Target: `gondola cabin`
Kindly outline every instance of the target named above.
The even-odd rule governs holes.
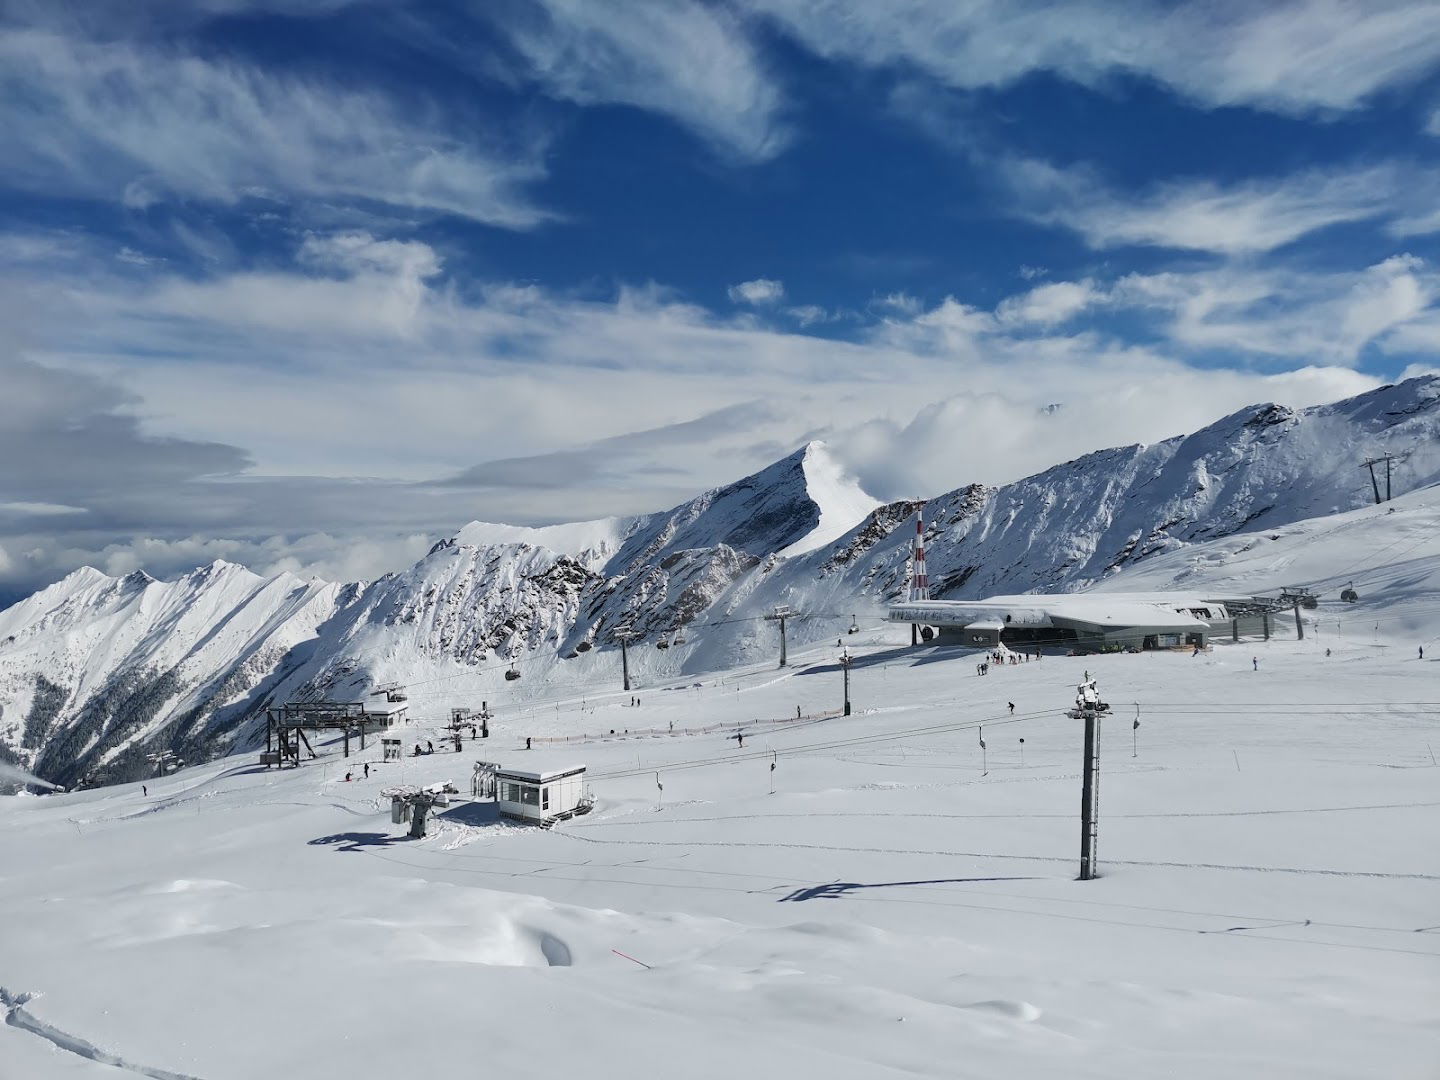
[[[546,823],[571,817],[589,810],[590,804],[585,795],[585,766],[579,765],[543,771],[531,771],[508,768],[496,769],[495,776],[497,805],[501,816],[523,821]]]

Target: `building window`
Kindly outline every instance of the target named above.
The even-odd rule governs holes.
[[[523,805],[539,806],[539,789],[534,786],[523,785],[518,788],[520,796],[519,800]]]
[[[550,805],[550,794],[548,786],[541,788],[541,807],[548,810]]]

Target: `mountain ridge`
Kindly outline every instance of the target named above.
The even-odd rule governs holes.
[[[359,698],[377,683],[432,681],[454,697],[518,701],[618,668],[612,633],[627,624],[647,643],[630,652],[639,679],[758,661],[770,654],[772,629],[760,617],[781,602],[807,614],[789,628],[798,641],[834,635],[860,613],[876,612],[903,593],[913,510],[925,507],[930,578],[936,597],[973,598],[989,594],[1089,587],[1136,563],[1221,537],[1355,509],[1371,499],[1360,461],[1379,453],[1396,453],[1398,488],[1440,481],[1440,377],[1430,375],[1304,411],[1266,403],[1235,412],[1198,431],[1154,444],[1102,449],[1003,486],[968,485],[930,498],[879,505],[852,483],[825,448],[812,443],[749,476],[655,514],[531,529],[471,522],[408,569],[369,582],[333,583],[280,574],[268,579],[221,560],[165,583],[141,573],[115,579],[85,567],[0,613],[0,748],[53,780],[100,782],[140,774],[146,752],[160,745],[191,755],[214,755],[254,742],[259,705],[297,697]],[[526,677],[516,685],[500,678],[518,664]],[[441,708],[440,690],[415,707]]]

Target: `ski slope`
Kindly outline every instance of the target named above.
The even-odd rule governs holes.
[[[834,710],[842,688],[835,647],[806,649],[785,672],[767,666],[642,687],[637,707],[612,683],[571,699],[499,709],[490,741],[385,766],[371,748],[344,763],[335,744],[298,770],[266,773],[247,758],[195,768],[158,781],[66,795],[0,798],[0,1074],[28,1077],[123,1076],[94,1055],[146,1076],[392,1077],[458,1071],[579,1073],[587,1076],[1080,1077],[1433,1077],[1440,1057],[1440,845],[1440,769],[1434,764],[1440,672],[1400,640],[1329,639],[1219,642],[1210,652],[1047,658],[976,675],[973,653],[902,646],[880,630],[852,636],[854,716],[785,724],[752,722]],[[422,842],[390,823],[384,788],[449,779],[464,790],[475,759],[539,767],[580,760],[590,768],[596,811],[548,831],[498,822],[491,805],[457,799]],[[1078,883],[1079,724],[1062,717],[1085,670],[1115,706],[1103,729],[1099,881]],[[750,724],[743,748],[727,732],[684,734],[713,723]],[[527,754],[525,737],[593,736]],[[407,745],[441,736],[422,719],[404,731]],[[368,759],[371,779],[342,780]]]

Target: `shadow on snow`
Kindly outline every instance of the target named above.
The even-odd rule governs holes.
[[[852,892],[866,889],[953,884],[1038,880],[1038,878],[1025,876],[1008,876],[1004,877],[982,877],[872,883],[835,882],[797,889],[781,898],[776,902],[800,902],[818,899],[840,899]]]

